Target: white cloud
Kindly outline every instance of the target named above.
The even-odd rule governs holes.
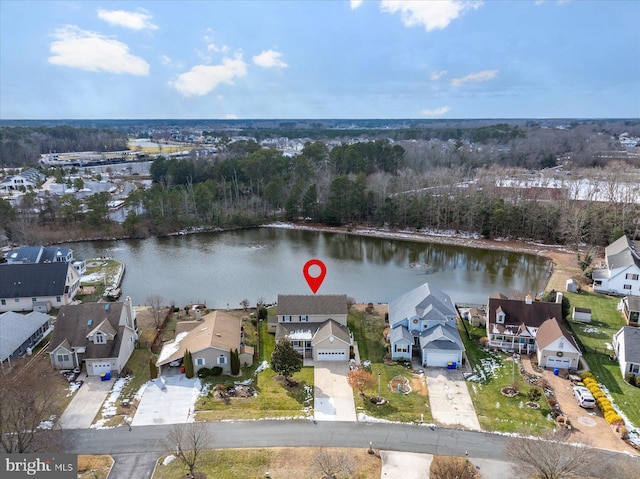
[[[350,0],[350,6],[352,10],[354,10],[361,6],[361,5],[363,2],[363,0]]]
[[[475,72],[460,78],[455,78],[450,81],[451,85],[456,87],[461,85],[465,83],[474,82],[482,82],[491,80],[496,78],[499,70],[485,70],[483,71]]]
[[[208,45],[207,43],[207,49],[208,51],[212,51],[218,53],[226,53],[231,49],[226,45],[219,46],[213,43],[209,43]]]
[[[410,27],[423,25],[426,31],[446,28],[451,22],[460,16],[467,10],[479,8],[482,4],[482,0],[430,0],[426,1],[408,0],[382,0],[380,7],[381,11],[392,14],[400,12],[402,21],[406,27]]]
[[[257,65],[264,68],[271,68],[275,67],[280,68],[287,68],[288,66],[285,62],[281,60],[282,53],[272,50],[267,50],[253,57],[253,62]]]
[[[441,70],[443,71],[436,72],[432,72],[430,76],[430,78],[432,81],[436,81],[438,80],[447,74],[447,71],[445,70]]]
[[[433,109],[425,109],[420,112],[421,115],[430,116],[440,116],[445,114],[449,112],[451,107],[447,106],[442,106],[444,107],[440,107]]]
[[[50,50],[53,55],[48,58],[49,63],[57,65],[71,67],[94,72],[103,71],[120,74],[126,73],[141,76],[148,75],[150,67],[145,60],[129,53],[129,47],[124,43],[96,32],[86,31],[72,25],[68,25],[55,31],[53,36],[57,39],[51,43]]]
[[[180,75],[175,82],[168,83],[177,90],[185,97],[204,95],[212,91],[221,83],[233,84],[234,79],[245,76],[247,71],[246,64],[240,55],[235,58],[224,58],[222,64],[218,65],[199,65],[195,66],[189,71]]]
[[[172,62],[170,57],[166,55],[161,55],[160,60],[163,65],[170,65]]]
[[[238,119],[238,117],[234,114],[228,113],[225,115],[225,119]]]
[[[107,10],[100,8],[98,11],[98,17],[113,26],[119,26],[135,30],[149,29],[154,30],[158,29],[158,26],[150,22],[152,17],[146,10],[140,9],[136,12],[121,10]]]

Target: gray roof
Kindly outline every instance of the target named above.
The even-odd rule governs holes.
[[[392,327],[399,322],[417,316],[429,320],[444,320],[448,317],[457,317],[457,311],[451,298],[445,293],[427,283],[426,283],[391,301],[389,305],[389,322]]]
[[[627,266],[630,266],[634,264],[640,268],[640,241],[632,241],[625,235],[606,247],[605,251],[609,269],[615,269]]]
[[[33,264],[8,264],[0,266],[0,298],[12,298],[46,296],[62,296],[65,292],[65,286],[68,269],[73,267],[68,263],[37,263]]]
[[[640,364],[640,327],[624,326],[614,335],[618,337],[621,333],[624,337],[624,357],[625,361]]]
[[[624,302],[626,303],[629,310],[630,311],[640,311],[640,296],[631,295],[624,298]]]
[[[348,344],[352,343],[348,329],[332,319],[328,320],[323,322],[314,335],[312,341],[312,345],[316,344],[321,341],[332,336],[339,339]]]
[[[420,345],[422,349],[437,350],[447,350],[464,351],[465,349],[457,329],[447,324],[439,324],[422,331],[420,338]]]
[[[346,295],[278,295],[277,315],[326,315],[337,314],[344,315],[348,314],[348,303]]]
[[[67,340],[71,347],[86,347],[84,359],[107,358],[117,357],[123,334],[124,326],[119,326],[120,319],[124,303],[120,302],[113,302],[109,303],[88,303],[76,305],[65,305],[60,307],[48,352],[52,352]],[[111,333],[116,332],[115,339],[104,344],[95,344],[87,338],[88,334],[95,331],[96,327],[105,320],[108,322],[108,327],[103,328],[102,333]]]
[[[43,325],[50,320],[50,316],[46,314],[35,311],[25,315],[13,312],[7,312],[0,315],[0,361],[3,361],[10,356],[33,334]]]
[[[58,257],[66,258],[71,251],[69,248],[34,246],[23,246],[9,252],[6,256],[9,263],[49,263],[56,262]]]
[[[413,344],[413,337],[410,331],[403,325],[397,325],[392,328],[389,334],[389,339],[392,344],[401,339],[406,340],[409,344]]]

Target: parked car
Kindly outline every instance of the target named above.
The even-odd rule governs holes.
[[[576,386],[573,388],[573,392],[579,405],[584,408],[596,408],[596,402],[594,397],[591,393],[586,387],[582,386]]]

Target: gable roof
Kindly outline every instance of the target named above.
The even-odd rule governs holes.
[[[635,264],[640,269],[640,241],[632,241],[625,235],[620,238],[605,248],[607,263],[609,269],[615,269]]]
[[[422,349],[458,351],[464,351],[465,349],[459,334],[458,330],[447,324],[438,324],[423,331],[420,336],[420,345]]]
[[[71,348],[85,347],[84,359],[89,359],[117,357],[122,339],[124,327],[119,325],[124,306],[123,302],[112,302],[108,303],[89,303],[74,305],[64,305],[60,307],[48,352],[53,352],[66,341]],[[114,339],[102,344],[95,344],[86,337],[98,330],[107,333],[116,332]],[[98,327],[105,321],[103,328]]]
[[[614,335],[618,338],[618,344],[620,335],[623,335],[624,355],[624,361],[640,364],[640,327],[624,326]]]
[[[65,292],[66,277],[69,269],[73,269],[70,263],[36,263],[32,264],[7,264],[0,266],[0,297],[5,298],[11,298],[45,296],[54,296],[63,295]]]
[[[348,315],[348,303],[346,294],[344,295],[278,295],[277,314],[280,315]]]
[[[55,246],[48,247],[38,246],[22,246],[7,253],[6,257],[9,264],[16,263],[51,263],[56,262],[58,258],[62,257],[65,262],[68,256],[73,257],[71,248],[62,248]]]
[[[46,314],[34,311],[25,315],[13,312],[7,312],[0,315],[0,361],[3,361],[10,356],[17,349],[36,331],[43,325],[50,320],[50,316]]]
[[[392,327],[396,324],[406,319],[417,317],[428,320],[444,320],[448,317],[457,317],[457,312],[452,300],[447,294],[427,283],[424,284],[394,299],[389,305],[389,322]]]
[[[538,328],[543,324],[545,320],[553,318],[562,318],[562,307],[560,303],[533,301],[530,305],[524,301],[507,299],[503,295],[497,296],[493,295],[489,297],[488,310],[488,324],[494,325],[501,332],[509,327],[516,327],[521,328],[523,325],[530,328]],[[505,319],[504,323],[496,323],[496,314],[499,308],[505,315]]]
[[[389,339],[392,344],[402,339],[406,341],[410,344],[413,344],[413,337],[411,333],[406,326],[399,324],[392,328],[389,334]]]
[[[535,339],[539,349],[543,349],[557,339],[563,337],[579,352],[579,348],[573,337],[562,327],[556,318],[552,318],[545,321],[544,322],[537,331]]]
[[[623,298],[624,304],[625,302],[629,311],[640,311],[640,296],[630,295],[632,296],[627,296]]]
[[[194,354],[211,347],[229,351],[240,348],[241,330],[241,319],[221,311],[214,311],[204,316],[200,321],[183,322],[183,330],[176,335],[176,339],[170,343],[165,344],[156,364],[160,366],[182,358],[187,350]]]
[[[330,337],[334,337],[350,345],[350,337],[348,329],[332,319],[329,319],[320,326],[314,335],[312,341],[312,346]]]

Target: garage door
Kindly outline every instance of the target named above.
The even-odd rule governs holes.
[[[569,358],[559,357],[555,356],[551,356],[547,358],[546,367],[551,368],[569,369],[571,366],[571,359]]]
[[[317,350],[317,361],[347,361],[347,355],[346,350]]]
[[[458,355],[455,353],[445,353],[427,352],[426,362],[426,366],[435,367],[447,367],[450,362],[458,362]]]
[[[98,375],[111,371],[111,364],[109,363],[93,363],[93,375]]]

